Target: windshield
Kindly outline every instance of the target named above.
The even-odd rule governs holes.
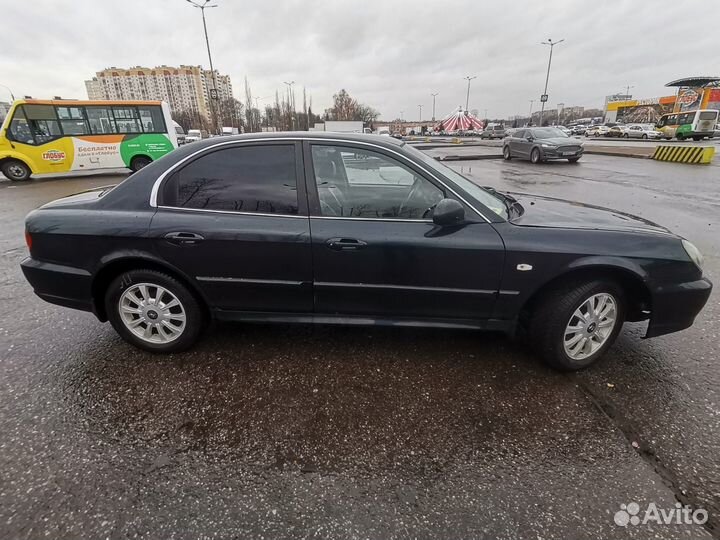
[[[417,149],[411,146],[406,144],[405,149],[419,159],[425,165],[432,170],[448,178],[459,187],[485,206],[504,219],[508,219],[507,206],[501,198],[490,193],[450,168]]]
[[[538,139],[555,138],[560,137],[567,138],[567,136],[562,130],[555,128],[549,127],[544,128],[537,128],[532,130],[531,132],[534,137]]]
[[[716,111],[704,111],[699,113],[699,119],[702,120],[713,120],[717,118],[718,112]]]

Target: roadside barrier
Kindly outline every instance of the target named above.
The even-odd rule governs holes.
[[[677,146],[659,145],[655,150],[651,158],[655,160],[696,164],[708,164],[712,161],[715,151],[714,147]]]

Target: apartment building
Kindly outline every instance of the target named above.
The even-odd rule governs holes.
[[[213,87],[212,72],[199,66],[189,66],[183,65],[176,67],[162,65],[152,68],[138,66],[130,68],[121,68],[111,67],[99,72],[90,80],[85,81],[88,99],[154,99],[167,101],[172,111],[189,111],[210,117],[210,91]],[[219,101],[233,98],[232,84],[228,75],[222,75],[215,69]]]

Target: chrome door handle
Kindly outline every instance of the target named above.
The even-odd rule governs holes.
[[[331,249],[338,251],[356,251],[365,247],[367,243],[361,240],[352,238],[332,238],[326,241],[326,245]]]
[[[193,245],[205,239],[203,236],[195,233],[189,232],[171,232],[164,235],[164,239],[171,243],[178,245]]]

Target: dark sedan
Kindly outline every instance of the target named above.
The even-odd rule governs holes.
[[[557,369],[575,370],[591,364],[610,347],[625,321],[649,320],[646,338],[687,329],[707,301],[712,285],[701,273],[702,257],[693,245],[652,222],[614,211],[555,199],[512,195],[481,187],[402,141],[368,135],[304,133],[277,133],[214,138],[187,145],[150,164],[115,187],[90,191],[54,201],[28,214],[25,233],[31,256],[21,263],[24,274],[40,297],[52,303],[93,312],[102,321],[108,320],[126,341],[152,352],[180,351],[193,345],[210,319],[265,322],[409,326],[494,330],[525,335],[540,356]]]
[[[553,127],[533,127],[519,129],[510,136],[506,137],[503,144],[503,157],[507,160],[514,158],[528,159],[533,163],[539,163],[543,161],[565,159],[572,163],[578,162],[583,153],[583,145],[579,140],[569,137],[560,129]]]

